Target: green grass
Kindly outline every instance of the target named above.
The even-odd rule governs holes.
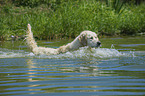
[[[8,39],[11,35],[18,36],[25,35],[26,28],[28,23],[30,23],[35,37],[39,39],[47,40],[65,38],[75,38],[81,31],[86,30],[90,30],[100,34],[101,35],[113,36],[118,35],[135,35],[138,33],[145,32],[145,8],[144,3],[140,5],[137,6],[132,4],[133,5],[126,5],[128,4],[120,5],[118,4],[119,7],[117,7],[117,2],[115,9],[110,6],[109,6],[104,2],[100,2],[96,0],[60,0],[60,2],[53,0],[49,0],[52,2],[44,2],[41,4],[37,3],[39,4],[32,3],[36,0],[32,0],[32,2],[27,3],[27,0],[21,5],[20,6],[21,2],[5,2],[0,8],[0,40],[8,40]],[[48,0],[44,0],[42,1],[46,1]],[[20,0],[15,0],[18,1]],[[27,4],[24,3],[26,2]]]

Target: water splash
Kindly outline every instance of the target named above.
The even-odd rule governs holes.
[[[21,48],[20,50],[21,47],[20,47],[22,44],[27,38],[24,38],[22,42],[20,43],[19,50],[20,52]]]
[[[29,52],[25,52],[21,50],[12,50],[4,49],[0,48],[0,58],[13,58],[24,57],[28,56]]]
[[[111,49],[115,49],[114,44],[112,44],[111,47]]]
[[[32,53],[27,52],[20,50],[12,50],[4,49],[0,49],[1,50],[0,53],[0,58],[20,58],[22,57],[25,58],[23,57],[28,58],[41,58],[56,59],[67,59],[65,58],[72,59],[93,59],[108,58],[121,57],[125,57],[132,56],[132,53],[127,53],[119,52],[119,51],[115,49],[101,48],[93,48],[83,47],[79,49],[80,50],[66,52],[66,53],[55,55],[48,55],[50,56],[45,55],[41,55],[37,56]],[[133,54],[134,56],[134,53]]]
[[[77,58],[82,59],[91,59],[106,58],[110,58],[114,57],[127,56],[127,54],[123,53],[120,52],[115,49],[101,48],[91,48],[91,49],[87,47],[83,47],[78,50],[70,52],[65,52],[67,53],[56,55],[52,55],[47,58],[59,58],[57,59],[62,58],[69,58],[73,59]]]

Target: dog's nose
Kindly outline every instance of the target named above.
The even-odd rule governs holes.
[[[97,43],[98,46],[102,44],[101,43],[99,40]]]

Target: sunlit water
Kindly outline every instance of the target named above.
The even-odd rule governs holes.
[[[32,53],[25,49],[26,45],[20,47],[21,43],[17,44],[13,43],[14,47],[7,43],[1,44],[0,53],[0,96],[42,96],[40,95],[47,96],[91,96],[104,95],[104,96],[108,95],[112,96],[113,95],[117,96],[118,95],[134,95],[138,96],[141,95],[145,95],[145,45],[144,38],[139,39],[137,38],[134,39],[130,38],[125,38],[126,42],[122,39],[107,39],[109,38],[101,40],[103,44],[101,48],[92,48],[84,47],[74,51],[67,52],[63,54],[55,55],[42,55],[36,56]],[[140,40],[139,44],[135,44]],[[108,45],[108,41],[111,40]],[[7,44],[10,47],[6,47]],[[134,40],[135,42],[130,42]],[[48,43],[44,44],[49,45]]]

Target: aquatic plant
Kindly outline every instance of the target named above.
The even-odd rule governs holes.
[[[113,8],[111,9],[115,10],[115,14],[116,12],[119,16],[124,10],[126,8],[122,6],[125,4],[124,1],[120,0],[106,0],[106,2],[107,6]]]

